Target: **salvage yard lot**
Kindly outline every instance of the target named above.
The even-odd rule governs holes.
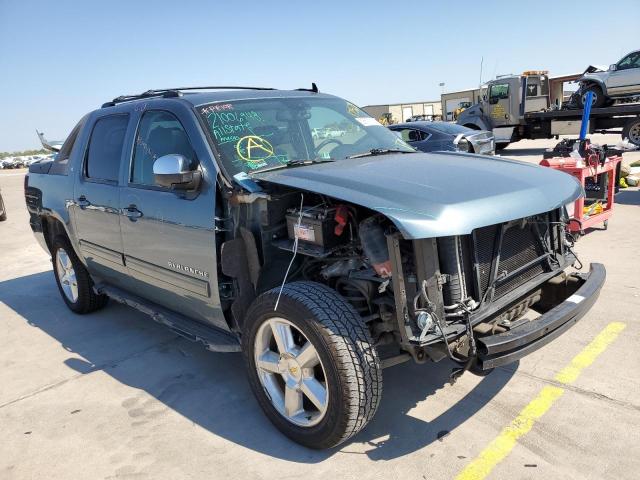
[[[72,479],[127,478],[172,479],[195,478],[265,478],[300,476],[307,478],[381,478],[426,479],[457,478],[547,386],[564,391],[505,455],[488,474],[487,478],[602,479],[637,479],[640,471],[640,374],[640,247],[640,192],[636,187],[620,191],[608,231],[594,230],[578,242],[576,250],[583,263],[599,262],[607,266],[607,281],[595,306],[578,324],[549,345],[520,361],[482,378],[467,373],[453,386],[447,382],[453,364],[399,365],[384,371],[385,392],[378,415],[354,440],[331,451],[310,451],[286,439],[265,419],[248,387],[240,354],[213,354],[179,337],[134,310],[112,302],[105,310],[86,316],[76,316],[67,309],[57,291],[49,260],[30,233],[23,197],[23,174],[16,171],[0,171],[0,183],[9,219],[0,225],[0,429],[0,479],[48,478]],[[582,371],[576,381],[566,385],[553,378],[613,321],[620,329]],[[528,161],[540,160],[543,149],[557,142],[535,140],[512,144],[502,155]],[[594,142],[615,144],[619,137],[593,135]],[[465,480],[484,478],[468,471],[459,476]],[[640,159],[640,153],[625,154],[626,162]]]

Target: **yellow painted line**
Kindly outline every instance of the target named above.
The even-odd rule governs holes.
[[[496,465],[506,458],[515,446],[518,439],[526,434],[533,428],[535,421],[544,415],[565,390],[557,386],[545,386],[540,392],[498,436],[469,464],[457,475],[456,480],[481,480],[487,477]],[[612,322],[604,329],[564,368],[555,376],[555,380],[564,384],[569,384],[575,381],[583,369],[592,364],[595,360],[617,337],[626,325],[620,322]]]
[[[606,328],[602,330],[594,340],[577,355],[573,359],[566,367],[556,374],[555,380],[564,384],[569,384],[575,381],[583,369],[591,365],[594,361],[616,338],[619,334],[627,326],[621,322],[612,322]]]

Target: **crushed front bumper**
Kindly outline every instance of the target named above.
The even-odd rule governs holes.
[[[580,275],[581,285],[566,299],[533,321],[525,323],[506,332],[478,338],[478,365],[483,370],[487,370],[516,361],[533,352],[559,336],[576,323],[594,304],[605,281],[606,271],[603,264],[591,264],[589,273]]]

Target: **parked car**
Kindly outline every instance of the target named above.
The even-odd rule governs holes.
[[[432,121],[434,116],[435,115],[425,114],[420,114],[418,115],[414,115],[407,119],[406,120],[407,124],[408,122],[427,121]]]
[[[595,107],[602,107],[608,104],[619,98],[640,96],[640,49],[626,55],[619,61],[615,64],[611,64],[607,70],[600,69],[596,67],[590,66],[579,80],[580,86],[580,97],[581,105],[585,106],[587,93],[592,91],[593,95],[592,105]]]
[[[4,221],[7,219],[7,215],[5,205],[3,200],[1,190],[0,192],[0,221]]]
[[[19,168],[24,168],[25,166],[25,161],[23,158],[19,157],[14,157],[10,163],[9,169],[10,168],[16,169]]]
[[[447,151],[458,151],[472,153],[491,155],[495,154],[495,144],[492,132],[475,130],[460,125],[444,122],[413,122],[393,125],[387,127],[400,135],[403,140],[413,147],[424,152]]]
[[[536,165],[453,152],[433,154],[419,153],[350,102],[319,92],[315,86],[311,90],[226,89],[165,89],[115,99],[85,116],[75,127],[54,160],[32,164],[25,180],[25,195],[32,230],[42,247],[52,255],[54,275],[63,301],[74,313],[87,314],[105,306],[109,297],[146,313],[153,319],[214,351],[243,351],[250,385],[261,408],[278,429],[294,440],[312,448],[328,448],[344,442],[366,426],[378,408],[382,392],[382,368],[410,359],[420,363],[450,358],[458,367],[451,380],[468,371],[485,374],[493,368],[516,361],[562,334],[593,306],[605,278],[604,266],[592,263],[590,273],[566,271],[577,261],[567,229],[568,216],[565,207],[583,194],[580,185],[569,175]],[[312,139],[311,125],[345,124],[349,134],[339,138]]]

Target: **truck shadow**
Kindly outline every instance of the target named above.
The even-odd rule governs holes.
[[[636,188],[629,188],[623,190],[621,189],[615,196],[615,203],[619,204],[639,206],[640,204],[640,190]]]
[[[518,159],[518,157],[531,156],[539,155],[541,161],[546,148],[527,148],[507,147],[507,148],[497,153],[502,157]]]
[[[472,389],[465,391],[458,386],[449,398],[459,396],[457,402],[443,407],[442,400],[436,402],[437,391],[449,388],[448,380],[453,364],[447,361],[436,364],[418,365],[407,363],[384,370],[385,393],[375,419],[350,442],[336,449],[325,451],[309,450],[288,440],[275,429],[261,412],[245,378],[244,364],[241,355],[212,353],[197,345],[182,339],[134,310],[112,302],[104,310],[83,317],[69,312],[57,292],[52,273],[48,271],[0,282],[0,301],[17,313],[30,325],[49,335],[69,353],[63,364],[73,371],[64,374],[67,379],[78,372],[85,375],[101,369],[119,382],[132,388],[126,398],[121,398],[122,415],[131,421],[132,437],[145,434],[159,414],[170,409],[215,435],[266,455],[300,463],[318,463],[337,453],[365,454],[373,460],[387,460],[397,458],[425,447],[436,441],[446,441],[446,435],[473,416],[501,390],[515,373],[517,366],[497,370],[477,383]],[[444,411],[433,419],[421,419],[409,413],[420,402],[432,402],[433,410]],[[52,376],[60,374],[60,366],[52,365]],[[30,385],[30,390],[35,391],[42,385]]]

